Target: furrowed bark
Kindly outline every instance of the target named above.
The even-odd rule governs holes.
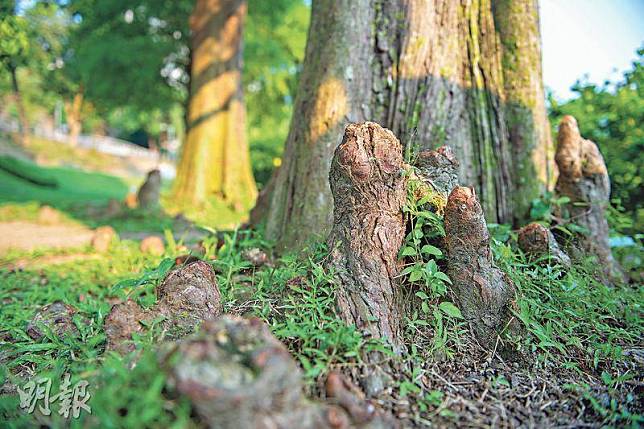
[[[340,316],[348,323],[352,324],[376,337],[386,338],[396,349],[402,345],[400,326],[402,316],[400,308],[397,276],[400,270],[398,253],[404,239],[405,227],[402,208],[406,200],[407,176],[403,174],[402,146],[392,132],[370,122],[347,125],[342,143],[336,149],[331,168],[329,179],[334,201],[334,224],[328,239],[330,254],[328,266],[334,272],[338,282],[337,301]]]
[[[495,265],[490,245],[490,238],[482,208],[473,190],[466,187],[456,187],[450,194],[445,211],[445,227],[448,264],[448,273],[453,283],[452,287],[463,315],[470,324],[481,344],[486,347],[493,348],[497,337],[506,327],[511,317],[510,309],[515,295],[515,287],[510,278]]]
[[[214,197],[221,199],[239,211],[251,208],[258,193],[251,168],[249,149],[246,134],[246,112],[243,97],[242,77],[243,47],[243,30],[247,9],[246,0],[197,0],[190,20],[191,36],[190,94],[187,112],[187,136],[183,145],[174,188],[174,195],[180,201],[201,204]]]
[[[428,185],[435,191],[447,198],[451,192],[458,184],[458,173],[459,163],[452,150],[449,146],[442,146],[436,150],[424,151],[420,153],[415,163],[419,173],[420,179]]]
[[[558,195],[570,198],[570,202],[563,207],[565,216],[578,225],[584,228],[587,232],[577,236],[573,245],[579,248],[583,253],[596,256],[604,279],[611,282],[619,282],[625,280],[621,268],[612,255],[609,242],[609,228],[606,216],[606,209],[609,204],[610,190],[610,181],[604,160],[597,146],[591,141],[582,138],[576,121],[574,117],[567,115],[562,120],[559,126],[557,151],[555,157],[559,172],[556,188]]]
[[[539,20],[538,0],[493,0],[492,5],[495,26],[501,42],[503,78],[505,97],[503,105],[508,132],[512,158],[513,206],[513,216],[516,224],[528,217],[532,200],[553,185],[552,162],[553,151],[551,133],[545,105],[545,95],[542,76],[541,43]]]

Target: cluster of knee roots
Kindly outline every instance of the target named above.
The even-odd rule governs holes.
[[[372,122],[347,125],[342,143],[336,148],[329,176],[335,206],[333,227],[328,239],[329,253],[326,264],[335,277],[337,315],[369,336],[383,338],[400,354],[406,349],[401,324],[404,319],[400,252],[408,225],[402,209],[406,205],[409,179],[419,182],[418,192],[436,194],[436,209],[443,215],[445,236],[441,243],[451,284],[452,295],[480,344],[492,349],[503,331],[509,328],[516,291],[514,283],[494,262],[487,225],[475,190],[458,184],[458,162],[448,146],[418,154],[414,168],[404,163],[401,144],[392,132]],[[223,315],[223,308],[214,270],[205,261],[188,261],[174,270],[156,287],[157,304],[147,309],[130,300],[114,305],[104,321],[106,350],[124,354],[135,351],[135,338],[155,326],[163,333],[162,366],[167,373],[172,388],[189,397],[201,420],[213,428],[259,427],[272,428],[367,428],[396,427],[396,422],[376,410],[359,389],[340,373],[328,374],[324,401],[307,398],[298,364],[262,321]],[[580,251],[598,257],[606,277],[612,278],[620,272],[609,252],[605,211],[610,190],[605,166],[595,144],[581,138],[574,119],[569,116],[561,122],[557,160],[560,172],[556,191],[570,199],[569,214],[594,234],[592,238],[580,235],[574,243]],[[570,268],[571,262],[547,227],[534,223],[520,229],[518,243],[529,258]],[[56,335],[80,335],[73,320],[75,309],[58,301],[43,308],[28,327],[27,333],[37,340],[48,330]],[[377,393],[382,382],[370,372],[371,383],[363,382],[368,397]],[[382,358],[379,354],[363,357],[365,363]]]

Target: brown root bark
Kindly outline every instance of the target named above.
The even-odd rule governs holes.
[[[537,223],[532,223],[523,227],[518,234],[518,244],[522,251],[530,258],[534,260],[544,260],[548,262],[552,262],[560,265],[566,269],[571,268],[571,261],[568,255],[561,250],[554,236],[550,230],[542,225]]]
[[[609,243],[609,229],[606,217],[606,209],[609,203],[610,189],[610,181],[604,160],[596,145],[592,141],[581,138],[577,123],[574,117],[567,115],[562,120],[559,126],[557,151],[555,157],[559,172],[556,188],[557,194],[570,198],[570,202],[564,207],[570,220],[585,229],[587,233],[578,235],[575,243],[583,253],[596,256],[604,278],[610,282],[623,281],[624,277],[619,265],[613,258]]]
[[[331,168],[329,178],[334,201],[334,224],[328,239],[330,254],[328,266],[335,274],[338,284],[336,295],[340,318],[377,337],[385,338],[397,349],[402,343],[400,329],[402,316],[399,304],[397,276],[401,268],[397,256],[404,239],[405,225],[402,210],[406,197],[407,176],[403,174],[402,147],[393,133],[373,122],[347,125],[342,143],[336,149]]]
[[[283,345],[270,332],[267,325],[257,318],[247,319],[226,316],[205,323],[197,335],[172,346],[164,355],[162,365],[168,373],[170,382],[180,392],[190,399],[197,413],[209,427],[225,429],[230,428],[347,428],[351,427],[364,428],[394,427],[374,412],[366,416],[360,415],[360,420],[354,420],[353,415],[359,414],[352,399],[344,397],[338,406],[309,401],[303,393],[303,383],[299,367]],[[343,408],[342,403],[349,404],[350,411]],[[334,390],[337,394],[341,389]]]
[[[473,189],[465,187],[456,187],[450,194],[445,211],[445,238],[448,256],[448,273],[453,283],[453,289],[463,315],[471,325],[477,337],[483,346],[494,347],[497,336],[505,329],[511,317],[510,309],[515,295],[515,287],[510,278],[495,265],[490,245],[490,238],[482,209]]]
[[[159,169],[154,169],[149,172],[145,181],[138,190],[137,196],[138,206],[144,209],[158,208],[159,204],[161,181],[161,175]]]
[[[219,316],[223,311],[220,294],[213,269],[210,265],[202,261],[197,261],[173,270],[157,288],[157,304],[149,309],[143,309],[133,301],[129,300],[124,303],[114,305],[104,321],[104,328],[107,339],[106,350],[116,351],[122,354],[133,351],[132,335],[146,332],[145,324],[157,318],[162,318],[162,327],[166,332],[166,336],[172,339],[180,338],[194,331],[197,325],[205,320],[210,320]]]

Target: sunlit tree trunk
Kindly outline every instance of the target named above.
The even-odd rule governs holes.
[[[513,219],[512,153],[503,104],[505,99],[500,37],[496,30],[490,0],[433,1],[429,0],[314,0],[305,61],[282,165],[275,179],[275,184],[266,218],[267,236],[279,242],[282,248],[298,248],[315,235],[326,236],[332,221],[332,200],[328,183],[328,175],[331,158],[346,123],[372,120],[392,130],[404,146],[408,162],[413,162],[414,154],[446,144],[451,146],[460,162],[460,179],[462,184],[474,187],[490,222],[507,222]]]
[[[81,132],[82,124],[81,120],[83,100],[83,89],[81,87],[70,101],[66,101],[64,104],[67,124],[69,128],[69,141],[72,146],[77,146],[78,142],[78,138]]]
[[[13,97],[18,112],[19,124],[21,140],[21,144],[26,146],[29,142],[29,122],[26,113],[20,89],[17,75],[17,71],[16,67],[11,67],[10,71],[12,83]]]
[[[504,110],[508,129],[512,155],[514,218],[517,221],[527,217],[532,199],[553,185],[553,148],[550,128],[545,107],[545,97],[542,76],[541,45],[538,4],[538,0],[494,0],[493,5],[495,25],[499,34],[502,46],[502,60],[505,96]]]
[[[241,74],[242,66],[242,32],[247,10],[246,0],[197,0],[190,22],[192,32],[191,47],[191,73],[190,96],[187,115],[187,134],[178,168],[174,191],[177,199],[191,203],[202,203],[212,197],[220,198],[239,210],[250,208],[254,202],[257,192],[250,164],[250,159],[245,127],[245,107],[243,99]]]

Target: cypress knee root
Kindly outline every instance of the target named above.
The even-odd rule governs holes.
[[[337,300],[340,315],[347,323],[352,324],[374,336],[388,339],[395,348],[401,345],[400,324],[402,317],[398,300],[398,281],[396,277],[401,270],[397,256],[404,239],[405,229],[402,208],[406,199],[407,176],[403,174],[402,146],[394,134],[373,122],[347,125],[342,143],[336,148],[329,175],[330,185],[334,200],[334,222],[328,241],[330,251],[329,266],[334,271],[338,281]]]
[[[343,397],[336,406],[308,400],[303,393],[303,382],[299,367],[283,345],[270,332],[267,325],[257,318],[246,319],[224,316],[216,320],[204,323],[199,333],[173,346],[163,356],[163,366],[168,373],[170,382],[180,392],[189,398],[198,414],[209,427],[221,429],[254,428],[299,428],[303,429],[332,428],[383,428],[396,426],[375,412],[361,414],[359,400],[348,397],[349,393],[339,387],[332,392]]]
[[[555,157],[559,172],[556,188],[557,194],[570,198],[570,202],[564,208],[573,222],[586,229],[586,233],[578,236],[575,243],[583,253],[596,256],[604,278],[611,282],[624,280],[620,265],[613,258],[609,243],[609,229],[606,217],[606,209],[609,203],[610,189],[610,183],[608,173],[603,158],[596,145],[592,141],[581,138],[577,123],[574,117],[567,115],[562,120],[559,126],[557,151]]]
[[[495,265],[490,245],[490,239],[482,208],[473,190],[466,187],[456,187],[450,194],[445,211],[445,228],[448,259],[448,272],[453,284],[453,289],[463,316],[468,320],[482,345],[489,348],[494,347],[497,336],[507,325],[511,317],[510,309],[515,295],[515,287],[510,278]]]
[[[159,170],[156,169],[149,172],[144,183],[142,184],[137,193],[137,200],[139,207],[146,209],[157,208],[159,204],[161,181],[161,175]]]
[[[534,260],[544,260],[553,262],[560,265],[566,269],[570,268],[571,264],[571,260],[567,254],[561,250],[554,236],[550,230],[542,225],[537,223],[530,223],[519,230],[518,241],[519,246],[528,257]]]
[[[210,265],[203,261],[199,260],[172,270],[156,289],[158,299],[157,303],[150,309],[143,309],[131,299],[123,303],[114,305],[104,321],[104,328],[107,339],[106,350],[112,350],[124,354],[134,350],[132,334],[140,334],[145,332],[144,324],[157,318],[163,318],[162,325],[168,337],[174,339],[182,337],[194,331],[197,325],[203,321],[214,319],[222,313],[223,309],[220,295],[214,271]]]

